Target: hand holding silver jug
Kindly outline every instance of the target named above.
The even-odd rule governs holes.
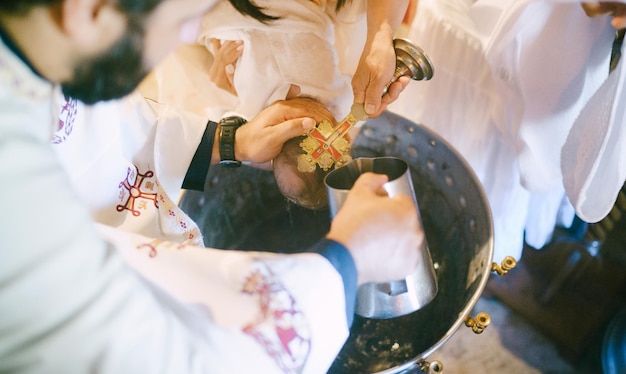
[[[407,210],[408,215],[401,226],[395,225],[389,229],[398,231],[398,235],[387,235],[391,237],[397,237],[398,241],[394,243],[381,243],[388,248],[367,248],[381,257],[380,269],[360,269],[368,279],[360,279],[357,297],[356,313],[367,318],[388,318],[397,317],[414,312],[429,303],[437,293],[437,281],[432,261],[426,240],[410,175],[408,164],[399,158],[389,157],[379,158],[357,158],[340,168],[334,170],[325,177],[332,219],[351,220],[358,220],[359,217],[345,217],[341,215],[341,207],[345,204],[359,204],[359,194],[368,192],[361,177],[367,174],[365,183],[376,183],[377,174],[386,175],[388,181],[381,186],[384,190],[377,193],[389,195],[387,200],[395,199],[400,206],[413,208]],[[410,267],[406,274],[400,274],[396,280],[380,282],[381,279],[390,279],[390,275],[385,273],[385,262],[403,262]],[[374,238],[380,233],[374,232],[362,233],[362,240],[358,245],[366,247],[372,243],[382,244]],[[409,252],[396,253],[409,245]],[[388,268],[402,269],[401,265]],[[381,215],[380,220],[386,219]]]

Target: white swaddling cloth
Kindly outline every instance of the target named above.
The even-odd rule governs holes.
[[[324,8],[309,0],[267,1],[255,1],[256,5],[262,7],[267,14],[281,18],[265,24],[254,19],[240,14],[229,2],[224,1],[204,16],[198,41],[211,50],[211,38],[223,40],[243,40],[243,52],[236,64],[233,84],[238,96],[238,105],[230,110],[250,118],[274,101],[284,99],[292,84],[299,86],[301,95],[314,97],[327,106],[336,117],[341,118],[349,111],[353,98],[349,75],[340,74],[338,56],[335,50],[335,37],[333,21]]]

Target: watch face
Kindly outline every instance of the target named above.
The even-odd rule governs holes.
[[[241,166],[241,162],[236,160],[223,160],[218,163],[223,167],[230,168],[238,167]]]

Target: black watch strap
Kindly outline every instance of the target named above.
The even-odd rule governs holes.
[[[220,165],[224,167],[237,167],[241,165],[241,162],[235,159],[235,132],[239,127],[247,122],[244,118],[234,116],[224,118],[219,122],[220,128],[219,137]]]

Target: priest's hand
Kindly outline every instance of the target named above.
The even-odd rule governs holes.
[[[377,117],[386,109],[387,105],[395,101],[410,81],[410,77],[401,77],[389,87],[388,91],[383,95],[385,86],[393,79],[396,63],[396,56],[393,44],[393,39],[397,29],[406,15],[410,5],[408,0],[390,0],[386,1],[367,1],[367,38],[356,70],[352,80],[352,84],[355,103],[364,103],[366,113],[371,117]]]
[[[418,258],[418,249],[426,238],[419,224],[417,211],[411,197],[404,195],[389,197],[382,187],[388,180],[388,176],[379,174],[363,173],[355,183],[341,208],[333,219],[327,238],[337,241],[347,247],[354,259],[358,273],[358,283],[391,281],[403,279],[416,269]]]
[[[313,99],[302,97],[297,97],[286,100],[277,101],[262,111],[250,121],[238,129],[235,135],[235,156],[237,160],[258,163],[263,163],[272,160],[281,152],[284,143],[293,138],[304,135],[318,122],[327,120],[334,124],[336,121],[331,113],[324,105]]]
[[[381,37],[381,39],[375,42],[364,51],[352,80],[355,103],[365,103],[364,108],[369,117],[377,117],[385,110],[387,106],[396,100],[409,83],[411,79],[406,76],[401,77],[389,87],[388,92],[382,95],[385,87],[393,78],[395,69],[396,59],[395,51],[393,47],[393,40],[387,40]]]

